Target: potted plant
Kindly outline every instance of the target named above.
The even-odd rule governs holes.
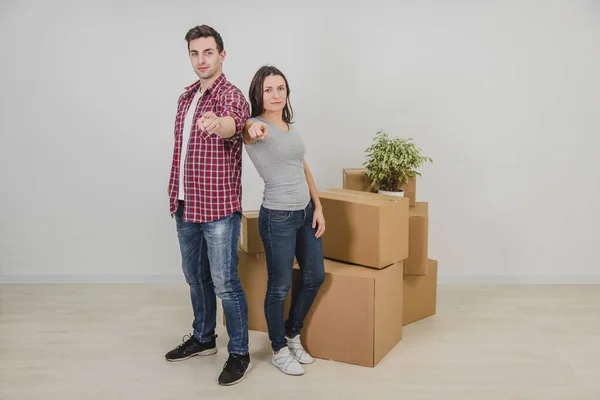
[[[367,157],[367,161],[363,164],[367,169],[366,173],[370,180],[372,188],[378,191],[378,193],[399,196],[404,196],[402,186],[417,176],[421,176],[418,170],[425,162],[433,163],[432,159],[422,155],[422,150],[416,147],[411,138],[407,139],[397,138],[390,138],[387,133],[382,130],[378,130],[375,135],[374,142],[366,151]]]

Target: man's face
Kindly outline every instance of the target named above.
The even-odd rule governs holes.
[[[206,80],[210,80],[222,71],[222,64],[226,54],[224,49],[221,53],[218,52],[216,43],[213,37],[205,37],[192,40],[189,44],[189,55],[192,66],[195,72],[200,79]]]

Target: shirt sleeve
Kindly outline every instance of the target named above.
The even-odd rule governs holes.
[[[226,93],[222,99],[222,113],[221,117],[229,116],[233,118],[235,122],[236,130],[235,134],[227,139],[237,139],[243,130],[246,122],[250,115],[248,104],[242,93],[238,90],[232,90]]]

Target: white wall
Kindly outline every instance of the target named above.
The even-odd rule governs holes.
[[[172,131],[177,96],[196,78],[186,57],[185,32],[192,26],[207,22],[222,33],[228,53],[224,68],[226,75],[246,93],[253,73],[265,62],[279,66],[289,77],[297,123],[308,148],[307,158],[320,188],[340,187],[343,167],[360,167],[375,130],[383,127],[392,135],[412,137],[436,163],[425,168],[417,189],[419,200],[431,202],[430,256],[440,260],[442,282],[571,282],[600,281],[598,244],[600,240],[600,163],[596,155],[600,145],[600,4],[594,1],[387,1],[351,2],[342,7],[322,2],[212,1],[161,2],[51,2],[14,0],[0,2],[0,188],[0,281],[158,281],[182,279],[174,224],[168,214],[167,185],[172,148]],[[244,159],[244,208],[251,209],[260,205],[262,185],[246,155]]]

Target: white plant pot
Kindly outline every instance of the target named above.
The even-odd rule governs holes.
[[[390,191],[378,190],[378,193],[381,194],[387,195],[400,197],[404,197],[404,191],[394,192]]]

